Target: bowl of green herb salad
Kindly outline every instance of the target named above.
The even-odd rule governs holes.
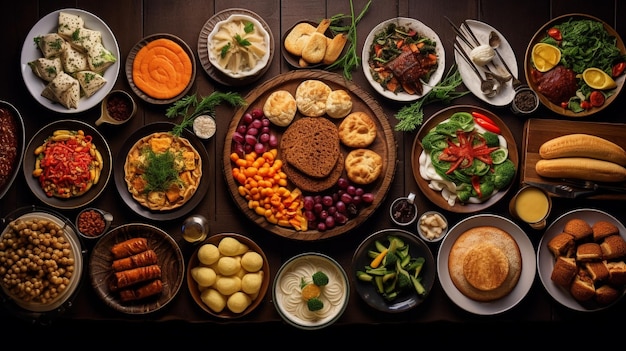
[[[526,79],[530,88],[537,92],[543,105],[554,112],[567,117],[585,117],[601,111],[607,107],[616,99],[624,84],[626,64],[626,51],[623,41],[615,30],[610,25],[598,18],[586,14],[574,13],[557,17],[545,24],[535,33],[526,50],[524,65]]]

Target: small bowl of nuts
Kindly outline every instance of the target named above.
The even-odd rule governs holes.
[[[109,213],[100,209],[90,207],[82,210],[77,216],[75,224],[79,235],[86,240],[92,240],[100,238],[103,234],[107,232],[114,217]]]
[[[436,242],[440,241],[444,238],[448,231],[448,223],[446,218],[440,212],[434,211],[427,211],[422,214],[419,219],[417,225],[417,229],[418,233],[423,240],[427,242]]]

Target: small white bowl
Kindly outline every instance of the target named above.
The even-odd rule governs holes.
[[[272,287],[273,301],[278,312],[287,323],[300,329],[309,330],[317,330],[331,325],[341,317],[347,306],[350,296],[350,284],[346,273],[340,264],[330,257],[320,253],[309,252],[296,255],[283,264],[277,273]],[[320,298],[324,303],[324,308],[316,312],[309,311],[306,303],[301,296],[301,279],[312,281],[311,275],[318,271],[323,271],[329,278],[328,284],[322,288]]]
[[[442,240],[446,235],[448,231],[449,227],[448,221],[445,216],[441,213],[437,211],[427,211],[422,214],[417,222],[417,229],[418,233],[422,239],[426,242],[438,242]],[[422,222],[429,217],[434,215],[438,215],[444,221],[445,225],[442,227],[440,227],[442,230],[440,234],[435,237],[430,236],[423,230],[422,226]],[[429,228],[433,228],[433,226],[425,225]]]
[[[209,60],[214,67],[227,76],[232,78],[241,79],[253,76],[257,74],[268,65],[271,52],[271,38],[270,34],[256,18],[247,15],[241,14],[233,14],[226,19],[217,23],[214,28],[208,36],[208,42],[207,44]],[[222,27],[234,22],[243,23],[248,22],[252,23],[254,27],[254,31],[258,33],[263,39],[263,43],[265,46],[265,53],[259,58],[254,66],[247,69],[234,69],[226,67],[220,62],[221,50],[223,46],[218,44],[218,40],[222,41],[221,37],[229,35],[223,35]],[[232,45],[237,45],[234,38],[230,41]],[[242,30],[242,33],[231,33],[233,37],[237,34],[245,34]]]

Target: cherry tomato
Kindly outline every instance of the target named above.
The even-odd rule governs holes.
[[[612,75],[613,77],[617,77],[621,75],[623,73],[626,68],[626,62],[619,62],[612,67]]]
[[[589,97],[589,101],[592,106],[597,107],[601,106],[605,103],[605,98],[604,94],[600,91],[595,90],[593,91],[592,91]]]
[[[561,104],[560,104],[562,108],[567,109],[569,104],[567,103],[569,102],[561,102]]]
[[[473,112],[471,113],[474,118],[475,123],[487,130],[494,133],[499,134],[501,133],[501,129],[497,125],[495,122],[485,115],[481,113],[477,112]]]
[[[548,33],[549,36],[558,41],[560,41],[562,40],[562,36],[560,30],[556,28],[550,28],[547,33]]]
[[[591,103],[589,101],[583,100],[585,101],[581,101],[580,105],[582,109],[589,110],[587,109],[591,108]]]

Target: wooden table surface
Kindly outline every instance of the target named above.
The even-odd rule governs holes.
[[[0,59],[3,83],[0,87],[0,99],[10,102],[19,109],[24,119],[27,141],[39,129],[50,122],[63,118],[77,119],[93,125],[100,113],[98,106],[78,114],[66,115],[51,112],[36,102],[25,87],[20,68],[20,53],[30,29],[40,18],[53,11],[65,8],[80,8],[97,15],[111,28],[119,45],[122,64],[136,43],[146,36],[158,33],[169,33],[182,38],[197,54],[198,36],[205,22],[218,11],[231,8],[246,8],[259,14],[268,24],[274,36],[276,53],[269,69],[257,83],[241,87],[223,86],[212,80],[199,63],[193,91],[203,96],[215,91],[235,91],[245,95],[265,80],[291,70],[280,53],[280,37],[296,22],[303,19],[317,20],[336,14],[350,12],[350,1],[301,0],[227,1],[110,0],[101,2],[60,0],[22,0],[12,3],[13,10],[3,9],[4,17],[0,25],[4,45]],[[272,280],[280,265],[294,255],[308,251],[325,253],[339,261],[348,272],[352,256],[360,241],[374,231],[394,226],[387,214],[392,199],[414,192],[420,212],[437,209],[419,190],[411,170],[410,155],[416,132],[396,132],[398,163],[394,179],[386,198],[377,211],[358,228],[337,237],[317,242],[291,240],[260,230],[239,211],[228,190],[221,167],[223,146],[233,109],[221,105],[217,111],[217,135],[204,143],[211,163],[210,185],[205,197],[192,212],[203,214],[210,219],[210,233],[234,232],[248,235],[262,247],[269,259]],[[615,28],[622,38],[626,38],[626,24],[618,19],[626,17],[626,5],[617,0],[533,0],[510,2],[495,0],[441,1],[373,0],[371,7],[358,26],[358,49],[360,54],[366,36],[374,26],[386,19],[399,16],[416,18],[430,27],[439,35],[446,51],[446,71],[454,60],[451,42],[455,35],[444,15],[457,24],[466,18],[487,22],[505,36],[516,55],[519,71],[523,73],[523,59],[528,43],[539,27],[553,18],[570,13],[584,13],[600,18]],[[407,323],[422,326],[450,323],[454,325],[479,325],[485,322],[501,323],[522,322],[555,325],[568,320],[589,324],[622,317],[626,306],[623,301],[608,310],[591,313],[579,313],[566,309],[552,299],[536,276],[530,292],[517,306],[499,315],[479,316],[466,312],[451,302],[437,280],[427,300],[417,308],[402,314],[381,314],[368,307],[352,288],[348,309],[331,329],[354,326],[393,325]],[[185,283],[172,303],[156,313],[137,317],[120,314],[105,305],[95,294],[85,273],[83,282],[72,306],[51,324],[60,326],[101,321],[113,324],[147,322],[160,325],[182,325],[186,322],[208,328],[257,326],[264,325],[289,330],[277,312],[269,292],[256,311],[244,318],[226,321],[212,318],[194,304]],[[93,204],[114,214],[114,226],[132,222],[156,224],[171,234],[181,247],[187,261],[194,247],[183,241],[180,234],[181,219],[154,222],[132,213],[121,200],[112,178],[105,191]],[[166,106],[149,104],[137,99],[139,106],[138,116],[121,128],[101,125],[98,129],[108,141],[114,156],[132,131],[148,123],[166,120],[164,113]],[[555,199],[549,221],[573,209],[590,207],[604,210],[626,223],[623,202],[607,200],[571,200]],[[522,146],[525,119],[512,114],[508,107],[492,107],[470,94],[453,102],[480,106],[498,114],[512,131],[519,150]],[[28,189],[24,177],[20,175],[0,204],[0,215],[4,216],[18,207],[42,204]],[[395,113],[405,104],[391,102],[378,95],[365,79],[362,68],[353,71],[353,81],[380,103],[391,125],[396,125]],[[584,121],[622,123],[626,103],[622,93],[614,105]],[[507,208],[511,193],[485,212],[509,216]],[[122,65],[114,88],[131,91]],[[558,115],[541,106],[531,118],[562,119]],[[536,249],[543,232],[525,228]],[[425,107],[425,119],[448,105],[434,104]],[[20,324],[21,320],[0,306],[0,317]],[[451,226],[469,215],[446,213]],[[360,11],[366,0],[354,0],[355,11]],[[68,218],[75,218],[76,210],[62,211]],[[434,255],[439,245],[430,245]]]

